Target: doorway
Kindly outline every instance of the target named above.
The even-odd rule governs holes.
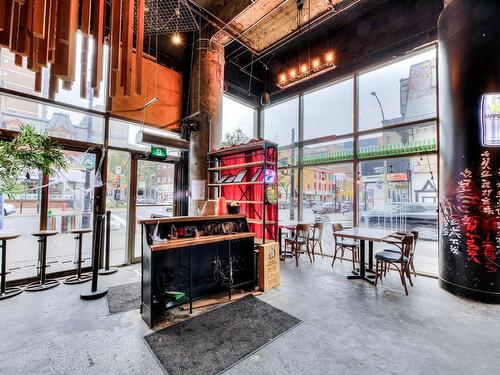
[[[174,186],[176,170],[176,164],[172,162],[159,159],[146,158],[142,155],[132,155],[131,170],[130,199],[130,204],[128,230],[128,244],[129,258],[131,263],[136,263],[141,261],[141,227],[138,223],[139,220],[151,218],[151,215],[170,217],[174,216]]]

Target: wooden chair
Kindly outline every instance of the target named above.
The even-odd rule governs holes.
[[[332,263],[333,268],[337,255],[337,253],[340,249],[341,253],[341,263],[344,256],[345,250],[348,250],[352,252],[352,260],[353,272],[355,269],[355,265],[358,260],[359,244],[358,242],[350,240],[346,240],[343,238],[336,235],[335,232],[343,230],[343,226],[338,223],[336,224],[332,224],[333,235],[334,239],[334,255]]]
[[[399,272],[402,284],[404,286],[406,295],[408,295],[408,290],[406,282],[406,278],[408,278],[412,287],[413,285],[409,269],[409,260],[413,245],[414,239],[412,234],[407,234],[400,240],[386,240],[383,242],[399,247],[400,251],[398,252],[384,250],[375,254],[376,263],[375,288],[377,285],[379,277],[381,279],[384,272],[384,267],[393,265]]]
[[[413,230],[409,232],[395,232],[397,233],[391,235],[391,237],[401,240],[404,236],[408,234],[412,234],[413,236],[413,243],[412,248],[410,253],[409,262],[410,269],[413,273],[414,277],[416,277],[416,273],[414,263],[414,257],[416,245],[419,236],[419,232],[414,230]],[[387,251],[396,252],[396,253],[400,253],[400,249],[387,249]],[[385,269],[384,272],[384,276],[386,275],[387,269]]]
[[[312,264],[312,260],[308,244],[309,243],[310,225],[308,224],[298,224],[296,227],[294,232],[291,237],[285,238],[285,255],[287,250],[288,245],[290,245],[292,254],[296,257],[296,266],[298,266],[298,258],[301,252],[302,246],[304,246],[310,261]]]
[[[308,245],[312,254],[313,259],[314,261],[315,255],[315,249],[318,244],[319,246],[320,252],[323,258],[325,256],[324,255],[322,247],[322,236],[323,232],[324,224],[319,222],[316,222],[315,224],[310,227],[310,234],[309,241]]]

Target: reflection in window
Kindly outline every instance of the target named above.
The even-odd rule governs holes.
[[[109,142],[110,146],[146,152],[151,151],[151,144],[140,144],[136,142],[137,133],[142,129],[140,125],[133,123],[110,118],[109,127]],[[178,138],[180,134],[145,126],[141,126],[144,128],[149,132],[171,137]],[[167,149],[167,155],[172,156],[177,156],[180,154],[179,150],[173,149]]]
[[[65,109],[60,107],[43,104],[38,102],[24,99],[20,99],[0,94],[0,129],[5,129],[14,131],[18,131],[21,125],[26,124],[30,124],[34,126],[37,132],[46,132],[52,137],[102,144],[104,135],[104,121],[103,117],[91,115]]]
[[[254,124],[255,110],[232,99],[227,96],[223,96],[222,129],[222,144],[225,146],[229,146],[248,142],[250,139],[254,137]]]
[[[359,130],[364,130],[424,119],[436,116],[436,52],[434,47],[424,52],[419,53],[405,59],[360,75],[359,80]]]
[[[352,138],[349,139],[304,146],[303,155],[303,164],[306,165],[328,163],[344,161],[353,159],[353,145]]]
[[[264,138],[272,142],[278,143],[280,145],[288,145],[298,141],[298,107],[299,99],[296,98],[271,107],[264,110]]]
[[[312,139],[330,135],[336,135],[352,133],[353,127],[353,79],[348,79],[317,91],[304,95],[304,140]]]
[[[368,135],[360,137],[359,144],[358,157],[362,159],[366,158],[390,156],[421,152],[437,151],[436,126],[433,122],[419,126],[405,127],[372,133]]]

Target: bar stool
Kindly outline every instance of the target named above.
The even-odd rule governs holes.
[[[78,284],[86,282],[91,280],[92,277],[90,273],[82,274],[82,262],[83,264],[82,255],[82,244],[83,234],[92,232],[92,228],[82,228],[80,229],[75,229],[68,231],[71,233],[76,235],[75,239],[78,241],[78,259],[75,263],[77,266],[77,274],[69,277],[64,280],[64,284]]]
[[[38,237],[39,247],[39,260],[40,280],[29,284],[25,288],[25,290],[33,292],[40,291],[48,289],[55,287],[59,285],[59,281],[54,279],[46,280],[47,256],[47,237],[57,235],[59,231],[51,230],[40,230],[40,231],[32,233],[33,236]]]
[[[0,278],[0,300],[6,299],[22,293],[23,289],[16,287],[12,287],[6,288],[6,276],[9,272],[6,272],[6,259],[7,245],[7,241],[20,237],[20,235],[16,233],[0,233],[1,248],[2,252],[1,258],[2,258]]]

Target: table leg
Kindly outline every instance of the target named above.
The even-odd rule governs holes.
[[[4,240],[3,239],[1,247],[2,253],[2,257],[1,276],[0,274],[1,280],[1,287],[0,294],[2,295],[5,293],[6,289],[6,241]]]
[[[284,260],[283,254],[282,251],[282,229],[280,226],[278,229],[278,236],[279,248],[279,252],[280,260]]]
[[[374,273],[373,264],[373,241],[369,241],[369,252],[368,267],[366,270],[366,272]]]
[[[364,240],[360,240],[360,265],[359,272],[357,272],[353,271],[353,275],[346,276],[348,277],[346,278],[352,280],[361,279],[367,281],[372,284],[374,284],[374,281],[370,279],[370,278],[366,276],[365,255],[365,242]]]

